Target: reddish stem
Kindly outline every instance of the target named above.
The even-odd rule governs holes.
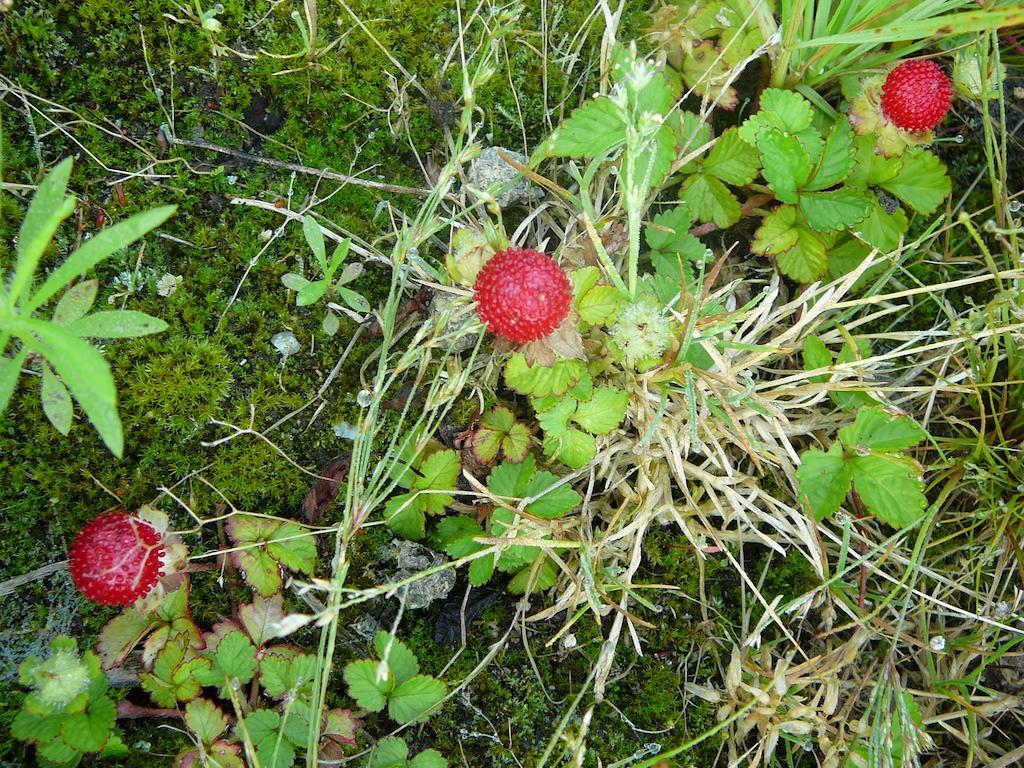
[[[183,719],[183,715],[179,710],[171,708],[166,708],[144,707],[136,705],[131,702],[126,700],[121,700],[117,706],[117,717],[120,719],[138,719],[150,717],[157,717]]]

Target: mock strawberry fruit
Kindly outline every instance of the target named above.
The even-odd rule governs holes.
[[[475,285],[475,297],[478,304],[478,315],[487,328],[496,335],[513,342],[522,344],[543,338],[556,330],[569,313],[572,297],[570,281],[560,267],[547,255],[528,248],[509,248],[494,255],[479,272]]]
[[[938,65],[929,60],[910,60],[897,65],[887,76],[881,89],[881,106],[884,116],[897,127],[914,134],[932,130],[940,123],[949,111],[952,101],[952,87],[949,80]]]
[[[114,508],[103,513],[87,524],[74,539],[69,552],[70,572],[76,586],[86,598],[106,605],[129,605],[150,592],[164,574],[163,560],[165,551],[161,535],[150,523]]]

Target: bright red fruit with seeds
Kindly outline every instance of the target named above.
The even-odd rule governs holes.
[[[552,333],[568,315],[572,299],[571,283],[565,273],[549,256],[534,250],[525,248],[509,248],[493,256],[479,272],[475,286],[475,297],[478,303],[478,315],[490,331],[498,336],[517,343],[524,343],[540,339]]]
[[[70,572],[76,587],[89,599],[102,604],[115,605],[129,605],[149,593],[163,574],[164,548],[161,535],[152,525],[123,511],[109,510],[95,518],[80,531],[69,550]]]
[[[938,65],[929,60],[912,60],[901,63],[890,72],[882,86],[881,103],[883,114],[896,126],[909,132],[923,132],[935,128],[947,114],[952,103],[952,87],[949,80]]]

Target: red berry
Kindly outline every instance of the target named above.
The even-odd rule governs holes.
[[[527,248],[509,248],[493,256],[479,272],[475,286],[475,297],[478,303],[478,315],[490,331],[503,338],[518,343],[524,343],[540,339],[552,333],[568,315],[572,299],[571,283],[558,264],[545,254]]]
[[[151,524],[117,509],[106,511],[87,524],[74,539],[69,552],[70,572],[76,587],[89,599],[102,604],[115,605],[129,605],[149,593],[163,574],[164,548],[161,535]]]
[[[923,132],[935,128],[948,113],[952,100],[952,87],[949,80],[937,64],[929,60],[910,60],[897,65],[888,75],[882,87],[881,104],[883,114],[896,126],[909,132]]]

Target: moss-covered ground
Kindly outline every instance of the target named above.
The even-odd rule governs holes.
[[[203,444],[226,434],[209,420],[264,429],[311,399],[353,335],[354,323],[344,319],[333,339],[320,332],[322,308],[298,309],[280,280],[306,252],[300,229],[294,224],[265,251],[268,234],[283,222],[279,213],[231,203],[232,199],[289,200],[295,209],[313,193],[326,200],[316,210],[337,228],[367,242],[387,237],[392,228],[382,201],[412,214],[418,199],[327,181],[162,141],[161,134],[211,142],[259,155],[411,186],[423,185],[420,164],[445,153],[445,122],[454,113],[452,79],[461,75],[443,60],[455,38],[455,4],[446,0],[353,1],[350,7],[429,95],[419,93],[338,4],[319,5],[320,44],[342,38],[332,51],[313,60],[273,58],[301,50],[301,35],[289,15],[297,3],[259,4],[228,0],[217,17],[223,30],[212,40],[182,6],[141,0],[25,0],[0,17],[4,181],[33,185],[60,157],[77,156],[71,186],[79,205],[45,259],[48,267],[100,227],[156,205],[175,203],[178,212],[160,232],[101,266],[99,303],[143,311],[164,319],[170,328],[158,336],[112,343],[104,351],[114,370],[127,440],[124,459],[114,460],[88,423],[79,418],[65,439],[43,417],[35,380],[25,379],[0,421],[0,576],[7,579],[64,558],[68,540],[85,521],[111,505],[140,506],[168,485],[199,514],[211,514],[220,494],[240,509],[295,517],[311,479],[294,464],[314,473],[347,448],[331,427],[357,419],[361,365],[376,349],[373,338],[357,341],[315,422],[299,416],[269,434],[281,454],[258,440],[240,439],[215,448]],[[420,747],[435,746],[461,765],[516,765],[538,755],[597,654],[597,627],[580,622],[575,650],[544,648],[545,627],[539,627],[528,652],[516,637],[480,677],[411,739]],[[673,661],[713,630],[692,609],[699,576],[697,559],[682,539],[665,531],[653,536],[648,568],[658,581],[680,585],[682,593],[665,599],[645,656],[621,655],[606,705],[599,706],[590,729],[607,758],[626,758],[653,742],[676,743],[714,723],[711,707],[688,699]],[[601,25],[588,21],[593,3],[577,0],[548,11],[547,38],[568,56],[577,30],[576,63],[540,58],[540,2],[527,3],[519,34],[505,50],[504,71],[477,97],[492,143],[529,151],[561,112],[589,91]],[[11,684],[19,657],[57,631],[72,631],[87,645],[115,611],[80,602],[60,572],[0,598],[3,691],[0,695],[0,763],[26,765],[32,754],[5,734],[21,696]],[[124,724],[132,754],[119,765],[164,766],[185,743],[182,732],[149,720]],[[460,681],[504,632],[514,608],[506,597],[469,628],[468,645],[444,677]],[[439,672],[455,650],[434,642],[434,612],[408,615],[403,630],[428,671]],[[213,574],[195,576],[192,606],[197,621],[208,626],[229,608]],[[0,264],[8,265],[27,195],[0,194]],[[354,286],[375,306],[387,295],[389,273],[369,263]],[[270,337],[287,329],[296,335],[303,350],[283,361]],[[355,558],[373,562],[381,537],[362,538]],[[182,278],[174,294],[162,297],[155,285],[166,274]],[[708,589],[730,590],[709,562],[704,577]],[[632,3],[624,27],[639,30],[644,3]],[[191,526],[181,507],[166,505],[176,526]],[[360,652],[359,640],[350,638],[339,663]],[[212,527],[194,548],[218,546]],[[219,42],[245,55],[211,50]],[[387,732],[371,718],[370,733]]]

